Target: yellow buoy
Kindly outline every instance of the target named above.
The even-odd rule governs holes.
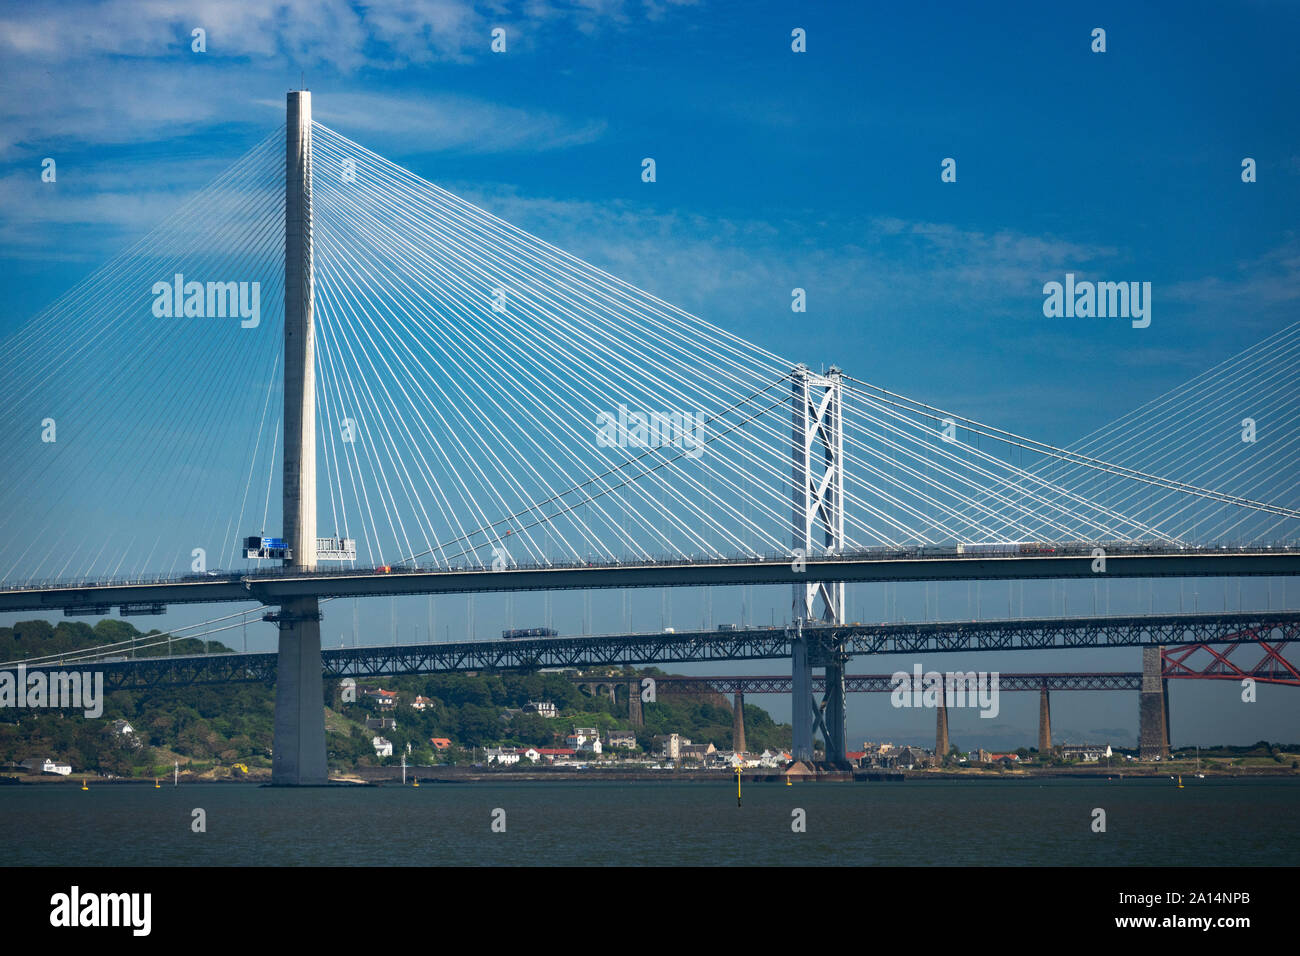
[[[792,782],[791,778],[787,775],[785,779],[785,782],[787,786],[792,786]]]
[[[87,779],[83,778],[83,784],[81,788],[81,790],[85,791],[88,790],[88,786],[86,784],[86,780]]]
[[[418,778],[414,780],[413,787],[418,788],[419,787]]]
[[[155,789],[160,789],[160,784],[158,778],[155,778]]]

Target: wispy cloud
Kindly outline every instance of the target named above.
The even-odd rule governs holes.
[[[433,95],[416,99],[381,95],[340,93],[322,99],[320,108],[313,110],[317,121],[346,133],[391,133],[395,116],[401,116],[401,134],[407,142],[420,142],[424,151],[460,150],[470,152],[501,152],[525,149],[536,151],[566,148],[593,142],[605,132],[607,125],[603,120],[572,121],[555,114],[504,106],[465,96]],[[281,108],[283,104],[277,101],[268,105]]]
[[[755,290],[771,291],[787,307],[792,286],[812,287],[820,298],[845,305],[850,297],[867,309],[887,307],[908,300],[938,306],[979,302],[999,309],[1022,301],[1027,289],[1036,297],[1044,280],[1066,267],[1109,261],[1120,254],[1116,247],[1020,233],[1009,229],[987,231],[966,229],[952,224],[898,219],[813,216],[791,210],[772,218],[713,218],[682,209],[663,210],[621,201],[598,203],[522,196],[510,187],[485,188],[480,184],[442,184],[498,215],[651,290],[672,283],[681,297],[697,301],[736,298],[749,309]]]
[[[104,3],[62,3],[0,14],[0,55],[7,63],[0,91],[0,159],[73,145],[139,142],[217,129],[232,123],[263,123],[271,113],[262,111],[267,92],[297,85],[301,69],[315,85],[338,92],[328,116],[343,127],[367,131],[402,120],[408,130],[451,148],[474,149],[556,148],[590,142],[605,131],[604,119],[568,119],[554,113],[491,105],[470,97],[434,96],[422,103],[346,91],[355,84],[372,90],[377,84],[360,82],[361,72],[382,77],[413,66],[468,62],[490,56],[491,29],[505,27],[513,54],[533,50],[554,30],[624,29],[644,18],[657,18],[680,3],[639,3],[605,0],[558,4],[533,0],[519,11],[456,0],[398,0],[363,6],[340,0],[284,0],[271,4],[253,0],[110,0]],[[193,29],[205,30],[206,53],[191,52]]]
[[[108,0],[104,2],[70,2],[17,9],[0,17],[0,52],[14,57],[75,62],[104,57],[163,60],[189,54],[193,29],[205,30],[207,57],[290,60],[294,67],[329,67],[345,73],[364,67],[391,69],[441,61],[458,62],[490,54],[491,29],[506,28],[513,48],[530,49],[543,31],[567,27],[589,35],[604,28],[625,29],[643,20],[660,20],[673,8],[693,5],[694,0],[577,0],[565,3],[529,0],[520,7],[501,3],[478,4],[464,0],[385,0],[381,3],[357,4],[344,0],[138,0]]]

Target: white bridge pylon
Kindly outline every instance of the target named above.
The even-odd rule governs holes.
[[[287,95],[285,189],[285,221],[284,422],[283,509],[285,537],[292,556],[285,559],[286,566],[310,572],[317,567],[317,547],[314,278],[312,204],[312,129],[310,92],[290,91]],[[328,778],[324,717],[319,600],[315,596],[286,599],[275,617],[280,632],[272,761],[273,786],[325,785]]]
[[[794,567],[812,554],[841,554],[845,546],[844,509],[845,496],[843,386],[841,371],[832,366],[827,375],[814,374],[802,363],[792,370],[792,539]],[[819,708],[812,693],[812,670],[814,662],[802,630],[803,622],[845,624],[845,584],[813,581],[793,585],[792,688],[793,758],[804,761],[813,760],[813,724],[821,728],[826,745],[826,759],[829,764],[841,765],[847,762],[847,731],[844,678],[847,657],[842,647],[821,648],[825,673],[826,698]]]

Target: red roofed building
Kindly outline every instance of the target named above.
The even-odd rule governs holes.
[[[572,757],[576,755],[576,750],[571,748],[535,748],[538,754],[549,762],[561,757]]]
[[[450,749],[452,744],[449,738],[441,737],[432,737],[431,742],[437,751],[444,751]]]
[[[398,701],[398,696],[396,692],[392,691],[387,691],[382,689],[375,690],[368,690],[364,692],[364,696],[376,702],[379,707],[384,708],[389,708],[395,706]]]

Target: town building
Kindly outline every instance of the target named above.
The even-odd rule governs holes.
[[[923,749],[905,746],[895,754],[890,753],[887,757],[892,757],[893,766],[903,769],[913,770],[929,766],[931,760]]]
[[[1061,745],[1060,750],[1061,756],[1067,760],[1075,760],[1083,762],[1095,762],[1109,758],[1113,755],[1109,745],[1077,744],[1079,745]]]
[[[391,757],[393,753],[393,746],[392,742],[380,736],[373,737],[372,743],[378,757]]]
[[[558,717],[558,709],[555,703],[551,701],[534,701],[530,700],[524,705],[524,712],[535,713],[544,718],[550,719]]]
[[[651,739],[653,750],[665,758],[676,761],[680,759],[682,746],[690,746],[691,741],[681,737],[677,732],[665,735],[657,735]]]
[[[595,728],[575,728],[574,732],[567,737],[566,742],[567,747],[580,752],[591,752],[597,754],[602,752],[602,746],[599,733]]]
[[[114,735],[118,740],[119,745],[137,750],[142,749],[144,745],[144,740],[135,731],[128,721],[119,719],[112,722],[111,729]]]
[[[703,763],[709,760],[716,752],[716,747],[711,743],[697,745],[686,742],[679,747],[679,759],[690,762]]]
[[[576,755],[576,751],[571,748],[535,748],[539,756],[543,758],[549,763],[553,763],[558,759],[571,758]]]
[[[637,746],[636,736],[634,732],[630,730],[611,730],[607,732],[605,743],[609,749],[635,749]]]
[[[395,707],[399,700],[398,694],[393,691],[388,691],[381,689],[367,690],[363,692],[363,696],[374,703],[382,709],[386,709]]]

